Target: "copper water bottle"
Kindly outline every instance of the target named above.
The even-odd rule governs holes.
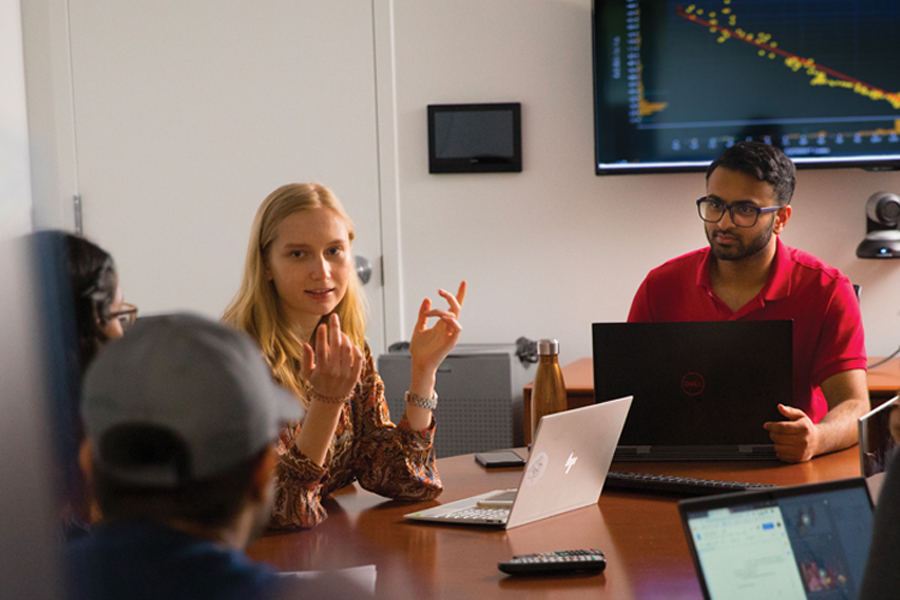
[[[531,407],[531,439],[533,443],[539,422],[543,416],[566,410],[567,406],[566,390],[560,365],[558,360],[559,344],[556,339],[541,339],[538,343],[539,364],[537,368],[532,392]]]

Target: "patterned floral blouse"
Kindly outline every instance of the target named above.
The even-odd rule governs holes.
[[[293,442],[299,435],[303,424],[295,424],[283,429],[277,448],[280,458],[276,471],[276,486],[275,503],[270,528],[313,527],[328,517],[320,501],[332,492],[357,480],[364,489],[392,499],[413,501],[433,499],[442,492],[442,485],[436,467],[433,447],[434,419],[428,430],[412,431],[405,415],[397,426],[390,421],[381,377],[375,370],[371,353],[367,347],[365,364],[351,401],[343,407],[324,465],[320,467],[296,449]]]

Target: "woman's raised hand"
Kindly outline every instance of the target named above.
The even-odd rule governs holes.
[[[431,300],[427,297],[420,307],[419,313],[410,342],[410,352],[414,369],[429,370],[435,371],[456,344],[462,328],[458,320],[466,291],[466,281],[461,281],[456,297],[441,288],[438,293],[449,302],[449,310],[433,309]],[[438,321],[431,327],[427,328],[427,318],[437,317]]]
[[[344,397],[351,393],[360,376],[363,366],[363,356],[361,351],[340,328],[339,316],[333,312],[329,317],[327,325],[323,323],[316,329],[316,344],[315,351],[309,343],[303,343],[304,352],[300,371],[316,395],[328,398],[335,399]]]

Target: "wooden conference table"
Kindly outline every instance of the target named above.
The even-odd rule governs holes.
[[[567,392],[568,408],[575,408],[594,403],[594,393],[593,362],[591,358],[582,358],[562,368],[563,376]],[[900,357],[891,359],[884,364],[868,371],[867,380],[871,403],[873,408],[896,395],[900,386]],[[524,439],[526,444],[530,442],[531,396],[532,384],[527,384],[523,392],[523,419]],[[882,358],[874,357],[869,357],[869,364],[876,364]]]
[[[249,556],[272,564],[284,571],[336,569],[375,564],[377,570],[376,591],[379,598],[422,600],[436,598],[522,598],[702,599],[677,511],[677,498],[606,490],[596,505],[506,531],[487,528],[405,522],[401,515],[439,502],[412,504],[390,501],[365,491],[354,483],[324,502],[330,518],[314,529],[287,533],[272,533],[258,540],[249,550]],[[859,476],[858,448],[854,447],[806,463],[793,465],[773,462],[644,463],[613,463],[613,469],[787,485]],[[609,563],[604,573],[596,576],[565,576],[513,579],[498,570],[496,564],[515,554],[593,547],[605,551]],[[522,469],[485,470],[475,463],[471,454],[438,460],[438,467],[446,490],[438,501],[448,502],[491,490],[518,486]]]

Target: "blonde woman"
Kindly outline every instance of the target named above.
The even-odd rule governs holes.
[[[354,228],[352,222],[333,192],[318,183],[284,185],[265,198],[254,220],[241,287],[224,316],[224,321],[247,332],[258,341],[277,381],[294,393],[307,412],[304,420],[282,432],[272,527],[312,527],[327,517],[320,501],[332,492],[356,480],[367,490],[399,500],[422,500],[437,497],[443,489],[434,463],[433,438],[435,425],[432,412],[438,401],[434,389],[436,370],[455,345],[461,330],[458,319],[467,286],[463,281],[456,296],[442,289],[438,292],[450,304],[448,310],[434,309],[430,299],[423,300],[410,343],[412,372],[405,413],[396,426],[389,420],[383,385],[366,342],[364,301],[351,256]],[[426,321],[433,317],[438,320],[429,328]]]

